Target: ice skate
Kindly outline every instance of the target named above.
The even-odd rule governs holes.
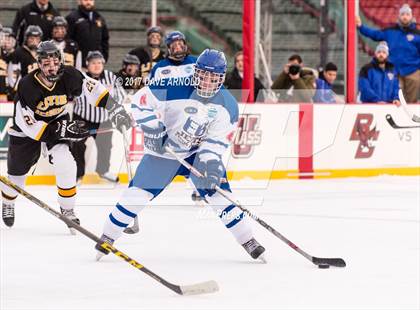
[[[14,223],[15,219],[14,206],[14,202],[9,202],[3,201],[2,204],[2,217],[4,224],[8,227],[12,227]]]
[[[251,239],[242,245],[247,252],[253,259],[258,259],[262,261],[263,263],[267,263],[267,262],[264,255],[265,249],[265,248],[256,241],[255,238],[253,238]]]
[[[193,191],[192,195],[191,193],[191,198],[195,205],[199,207],[204,207],[206,203],[206,199],[200,195],[197,191]]]
[[[109,182],[113,183],[117,183],[119,182],[119,178],[118,175],[115,174],[110,172],[105,172],[107,173],[99,174],[100,178],[101,178]]]
[[[74,212],[74,209],[64,209],[60,207],[61,213],[76,224],[79,225],[80,225],[80,221],[76,216]],[[71,234],[74,235],[76,234],[76,229],[68,225],[68,227],[70,231]]]
[[[109,254],[109,251],[101,246],[101,243],[97,243],[95,246],[95,248],[97,251],[96,260],[98,261],[104,256]],[[114,243],[114,240],[107,236],[103,234],[100,239],[102,241],[100,242],[105,242],[111,245]]]

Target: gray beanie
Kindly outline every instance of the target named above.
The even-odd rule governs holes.
[[[379,52],[380,51],[384,51],[388,56],[389,54],[389,49],[387,43],[384,41],[383,41],[379,43],[376,48],[375,53]]]
[[[412,10],[409,5],[410,4],[405,4],[403,5],[402,5],[399,11],[399,13],[400,17],[403,13],[407,13],[412,14]]]

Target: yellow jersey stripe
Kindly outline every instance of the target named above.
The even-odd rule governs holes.
[[[35,138],[35,140],[39,141],[48,125],[48,123],[45,123],[42,127],[38,133]]]
[[[99,104],[105,95],[109,93],[108,90],[105,90],[98,98],[95,104],[95,105],[97,108]]]

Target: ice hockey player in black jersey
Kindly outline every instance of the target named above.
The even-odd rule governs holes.
[[[66,106],[74,98],[83,94],[88,97],[88,101],[96,106],[105,107],[108,111],[111,122],[118,128],[131,125],[129,116],[122,106],[117,104],[109,95],[108,91],[100,82],[88,77],[73,67],[63,65],[61,53],[51,40],[39,43],[37,60],[40,67],[22,79],[19,85],[15,99],[14,123],[9,132],[10,137],[9,141],[7,166],[9,179],[20,187],[24,187],[26,176],[30,169],[39,159],[44,142],[49,156],[49,162],[53,165],[55,174],[58,193],[58,201],[62,213],[74,222],[80,223],[74,212],[76,190],[76,164],[69,150],[69,142],[86,138],[89,134],[82,121],[70,121]],[[15,215],[14,206],[17,193],[12,189],[2,186],[2,217],[5,224],[10,227],[14,224]]]
[[[11,62],[11,58],[15,49],[16,41],[13,32],[12,28],[6,27],[2,27],[0,24],[0,101],[13,100],[13,97],[9,83],[8,77],[8,73],[9,63]]]
[[[21,79],[31,72],[38,68],[37,55],[37,47],[41,40],[43,33],[39,26],[31,25],[26,30],[24,36],[24,41],[23,45],[17,48],[11,57],[11,70],[9,70],[8,80],[14,91],[16,91],[19,83]]]
[[[122,68],[115,74],[117,78],[117,83],[124,89],[127,94],[133,94],[143,85],[140,74],[140,62],[137,56],[130,54],[126,54],[122,62]]]
[[[55,16],[52,25],[52,31],[51,36],[53,41],[63,54],[64,59],[64,65],[73,66],[80,70],[81,70],[82,66],[82,55],[80,50],[76,41],[67,38],[67,34],[68,24],[65,18],[61,16]]]
[[[162,42],[163,38],[163,32],[161,28],[157,26],[147,28],[146,36],[147,34],[147,46],[141,46],[134,49],[128,53],[137,56],[140,62],[140,72],[143,79],[147,78],[154,65],[161,60],[165,59],[165,54],[161,47]]]

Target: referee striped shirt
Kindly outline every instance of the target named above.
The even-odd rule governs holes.
[[[83,119],[93,123],[100,123],[104,122],[108,120],[108,113],[105,108],[95,107],[92,103],[88,102],[87,97],[83,94],[75,99],[74,113],[81,117]],[[125,96],[125,92],[123,88],[116,82],[116,77],[114,73],[108,70],[104,70],[101,74],[98,79],[108,90],[110,94],[117,102],[122,103]],[[91,75],[87,73],[88,77]]]

